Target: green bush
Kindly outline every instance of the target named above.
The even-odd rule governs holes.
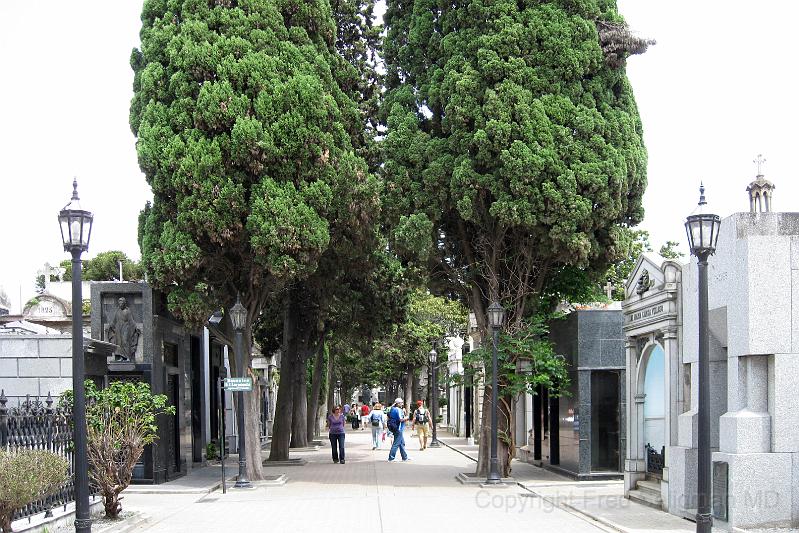
[[[67,460],[51,452],[40,450],[29,450],[21,449],[5,451],[0,449],[0,529],[4,533],[10,533],[12,518],[15,512],[29,504],[45,497],[59,489],[67,480],[69,476],[69,465]]]
[[[154,395],[146,382],[114,382],[104,389],[99,389],[88,379],[85,383],[87,403],[86,410],[89,475],[103,496],[106,517],[116,519],[121,509],[119,494],[129,486],[133,471],[146,445],[153,443],[158,438],[156,417],[163,414],[175,415],[175,407],[167,405],[167,397],[163,395]],[[61,399],[68,404],[72,404],[72,391],[66,391]]]
[[[219,458],[219,451],[217,446],[214,442],[209,442],[206,446],[206,460],[213,460]]]

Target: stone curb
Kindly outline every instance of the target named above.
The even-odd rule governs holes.
[[[166,495],[171,494],[207,494],[221,488],[222,483],[220,479],[207,486],[194,488],[180,487],[173,488],[162,485],[131,485],[122,492],[122,495],[129,494],[136,494],[155,495],[162,494]],[[229,483],[234,483],[237,476],[233,475],[225,479]]]
[[[462,455],[475,462],[479,462],[477,461],[479,460],[464,452],[450,445],[443,441],[444,440],[439,439],[439,441],[443,445],[452,450]]]

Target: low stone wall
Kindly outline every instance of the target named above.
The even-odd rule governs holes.
[[[9,399],[8,406],[16,406],[18,398],[24,399],[26,395],[46,397],[49,392],[55,398],[64,391],[72,387],[71,335],[9,335],[0,337],[0,387]]]

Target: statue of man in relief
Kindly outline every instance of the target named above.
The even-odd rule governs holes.
[[[129,361],[134,360],[139,338],[140,331],[127,304],[126,298],[120,297],[118,301],[118,308],[108,328],[108,341],[118,346],[117,350],[114,354],[117,361]]]

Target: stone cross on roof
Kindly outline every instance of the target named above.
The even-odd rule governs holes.
[[[757,172],[756,176],[759,177],[763,176],[763,165],[765,164],[766,160],[767,159],[763,158],[762,154],[758,154],[756,159],[752,161],[755,163],[757,167]]]
[[[51,281],[51,276],[55,276],[59,281],[63,281],[63,277],[65,272],[65,269],[61,267],[52,267],[49,263],[45,263],[44,267],[36,274],[43,275],[44,279],[44,286],[45,290],[48,289]]]
[[[614,285],[608,280],[605,286],[604,287],[608,299],[611,300],[613,299],[613,295]]]

